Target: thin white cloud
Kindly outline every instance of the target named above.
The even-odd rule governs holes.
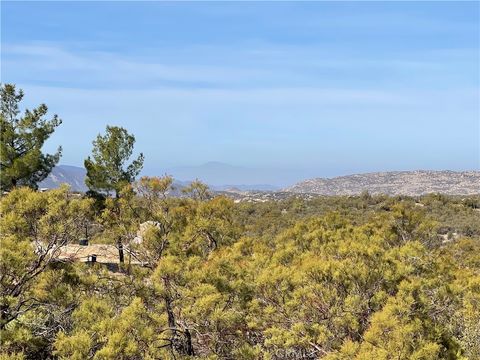
[[[472,52],[468,49],[452,51],[446,49],[442,57],[439,49],[433,56],[417,54],[413,57],[406,54],[399,54],[390,58],[353,58],[343,54],[331,54],[327,49],[305,46],[278,46],[270,44],[252,44],[246,47],[226,47],[198,46],[182,49],[161,49],[154,55],[127,56],[101,51],[86,51],[82,49],[70,50],[54,44],[31,43],[33,44],[2,44],[2,69],[4,77],[16,82],[28,82],[34,84],[66,84],[77,87],[113,87],[117,88],[146,87],[221,87],[225,88],[241,86],[251,88],[274,87],[325,87],[333,76],[329,71],[335,71],[340,81],[343,77],[354,83],[356,78],[349,78],[350,73],[361,71],[370,71],[374,77],[376,72],[389,72],[388,77],[398,72],[418,72],[420,76],[444,74],[453,62],[441,60],[453,58],[456,64],[472,57]],[[376,74],[380,80],[386,75]]]
[[[127,58],[113,53],[90,51],[78,52],[68,51],[60,47],[49,45],[3,45],[3,66],[12,78],[17,74],[21,75],[26,70],[32,74],[36,80],[42,80],[55,81],[57,77],[64,79],[66,75],[74,83],[80,79],[74,79],[78,71],[90,73],[92,86],[99,82],[106,82],[123,83],[126,87],[130,83],[136,83],[162,81],[171,81],[191,83],[198,82],[216,84],[224,84],[258,78],[263,78],[273,76],[271,72],[267,70],[222,66],[217,64],[213,66],[189,64],[183,65],[175,65],[163,63],[161,58],[156,62],[148,62],[144,60]]]

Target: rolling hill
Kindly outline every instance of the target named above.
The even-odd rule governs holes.
[[[39,183],[39,188],[46,188],[50,189],[59,187],[61,184],[65,183],[70,185],[72,191],[82,192],[86,192],[88,189],[85,183],[86,170],[83,168],[74,166],[66,165],[58,165],[54,167],[50,175],[45,179]]]
[[[306,193],[324,195],[355,195],[367,191],[372,194],[403,195],[415,196],[430,193],[441,193],[451,195],[468,195],[480,193],[480,171],[465,171],[461,172],[447,171],[433,171],[419,170],[417,171],[385,172],[379,172],[353,175],[330,178],[316,178],[303,181],[285,189],[284,191],[292,193]]]

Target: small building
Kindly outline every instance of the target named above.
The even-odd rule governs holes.
[[[91,264],[95,263],[104,265],[111,271],[118,271],[120,263],[119,252],[118,248],[114,245],[106,244],[89,244],[82,241],[81,244],[69,244],[60,248],[60,252],[57,258],[59,261],[70,262],[81,262]],[[144,266],[142,262],[135,258],[135,254],[132,254],[128,249],[124,247],[124,251],[126,252],[125,260],[125,264],[130,265],[137,265]]]

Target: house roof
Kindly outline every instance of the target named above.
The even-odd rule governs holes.
[[[90,244],[86,246],[75,244],[70,244],[60,248],[60,252],[58,256],[59,260],[69,261],[88,262],[91,255],[96,255],[96,262],[98,263],[119,264],[119,254],[117,246],[106,244]],[[125,262],[132,264],[143,264],[133,257],[129,258],[129,253],[128,248],[124,248],[125,252]]]

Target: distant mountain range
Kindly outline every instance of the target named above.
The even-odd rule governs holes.
[[[173,194],[179,194],[182,188],[190,184],[191,181],[198,177],[201,180],[209,184],[211,189],[217,191],[235,192],[256,190],[257,191],[271,191],[278,190],[279,187],[267,184],[241,184],[230,183],[223,184],[218,181],[213,181],[216,175],[221,179],[226,179],[222,174],[231,173],[230,177],[226,178],[228,181],[234,179],[235,173],[239,171],[239,168],[219,163],[208,163],[204,166],[198,168],[203,169],[197,176],[187,176],[196,168],[175,168],[179,170],[165,172],[174,176],[175,180],[174,186],[176,189]],[[80,167],[65,165],[59,165],[54,168],[49,176],[39,184],[39,188],[56,188],[65,183],[70,185],[72,191],[82,192],[86,192],[88,189],[85,183],[86,170]]]
[[[328,195],[355,195],[367,190],[370,194],[404,195],[416,196],[428,193],[440,193],[452,195],[463,195],[480,194],[480,171],[465,171],[461,172],[447,171],[421,171],[381,172],[344,176],[331,178],[318,178],[303,181],[285,189],[286,192],[294,193]]]
[[[211,186],[211,188],[218,190],[225,190],[229,188],[236,188],[243,191],[252,190],[275,191],[304,177],[300,176],[295,171],[271,168],[254,168],[232,165],[216,161],[212,161],[196,166],[184,166],[165,169],[162,173],[166,173],[171,175],[176,179],[183,181],[190,181],[197,178]]]
[[[480,194],[480,171],[466,171],[462,172],[446,171],[421,171],[381,172],[351,175],[331,178],[318,178],[306,180],[280,191],[285,193],[331,195],[356,195],[366,191],[372,194],[403,195],[415,196],[430,193],[441,193],[453,195],[459,195]],[[88,190],[85,184],[86,169],[79,167],[64,165],[59,165],[53,169],[52,173],[43,181],[39,184],[39,188],[55,188],[64,183],[68,183],[73,191],[84,192]],[[228,194],[255,192],[278,192],[279,188],[268,184],[244,185],[240,184],[224,185],[217,181],[213,181],[215,170],[206,179],[199,174],[198,178],[209,184],[212,190]],[[175,180],[174,186],[176,190],[171,195],[179,195],[182,188],[188,185],[190,181]],[[225,164],[212,163],[206,168],[220,170],[225,168]],[[171,175],[177,178],[179,173]]]
[[[65,165],[59,165],[54,167],[50,175],[45,179],[39,183],[39,188],[56,188],[65,183],[70,185],[72,191],[81,192],[86,192],[88,189],[85,183],[86,170],[80,167]]]

